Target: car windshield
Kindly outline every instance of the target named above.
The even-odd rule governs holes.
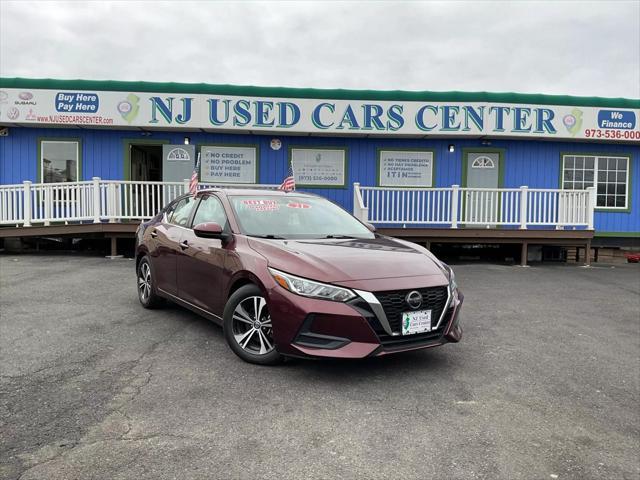
[[[246,235],[270,238],[374,238],[373,233],[365,226],[339,207],[327,200],[322,198],[290,195],[282,196],[233,196],[229,197],[242,231]]]

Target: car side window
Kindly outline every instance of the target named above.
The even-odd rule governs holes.
[[[169,222],[174,211],[179,202],[175,201],[171,203],[164,209],[164,221]]]
[[[227,221],[227,217],[221,202],[217,197],[210,195],[202,198],[194,217],[193,222],[193,226],[203,223],[215,222],[224,228]]]
[[[189,196],[181,200],[176,204],[172,214],[168,218],[169,223],[180,226],[184,227],[188,227],[188,221],[194,201],[193,197]]]

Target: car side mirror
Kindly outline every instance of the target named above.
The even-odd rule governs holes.
[[[212,222],[208,222],[197,224],[194,228],[194,233],[197,237],[202,238],[215,239],[219,239],[225,242],[230,238],[230,234],[224,232],[222,227],[218,223]]]
[[[373,233],[376,231],[376,227],[372,224],[367,222],[363,222],[367,229]]]

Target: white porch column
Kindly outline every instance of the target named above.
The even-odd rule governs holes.
[[[100,191],[100,177],[92,177],[92,187],[93,209],[93,223],[100,223],[101,206],[100,203],[101,198]]]
[[[594,230],[594,217],[596,205],[596,186],[587,187],[588,195],[587,219],[587,224],[588,224],[587,228],[590,230]]]
[[[44,226],[50,226],[50,220],[53,214],[52,190],[50,186],[45,184],[42,191],[43,192],[44,208]]]
[[[364,202],[360,188],[360,182],[354,182],[353,197],[353,215],[361,221],[364,222],[369,222],[369,209],[364,204]]]
[[[354,182],[353,185],[353,205],[352,209],[353,211],[353,215],[357,218],[361,220],[359,209],[359,201],[358,196],[359,186],[360,186],[359,182]]]
[[[528,186],[521,186],[520,189],[520,229],[527,229],[527,220],[528,190]]]
[[[117,191],[115,183],[107,183],[107,203],[108,209],[109,223],[115,223],[117,214]]]
[[[451,219],[451,228],[454,229],[458,228],[458,221],[459,199],[459,195],[460,189],[459,191],[460,185],[452,185],[451,200],[451,211],[450,215]]]
[[[32,182],[27,180],[23,181],[23,215],[24,219],[23,226],[26,227],[31,227],[32,209],[32,205],[31,188]]]

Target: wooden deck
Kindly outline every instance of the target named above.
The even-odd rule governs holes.
[[[591,242],[594,236],[594,230],[529,229],[472,228],[460,228],[456,229],[446,228],[379,228],[378,232],[385,235],[396,237],[422,244],[429,248],[432,243],[487,244],[514,244],[521,245],[521,264],[526,265],[529,245],[551,245],[581,248],[585,248],[585,265],[591,265]]]
[[[117,238],[134,238],[138,226],[141,222],[102,223],[80,223],[56,224],[47,226],[15,227],[0,227],[0,238],[52,237],[74,237],[97,238],[105,238],[110,240],[111,257],[117,257]]]
[[[585,249],[585,264],[590,265],[591,244],[594,234],[593,230],[526,229],[476,228],[381,228],[377,230],[381,234],[400,238],[422,244],[429,248],[432,243],[485,244],[514,244],[521,245],[522,257],[522,264],[526,265],[528,245],[552,245],[581,248]],[[133,238],[139,222],[100,223],[82,223],[56,224],[47,226],[15,227],[0,227],[0,238],[45,237],[90,237],[111,239],[112,255],[116,255],[116,238]]]
[[[47,226],[15,227],[0,227],[0,238],[41,237],[61,237],[91,235],[95,236],[132,238],[140,222],[116,223],[82,223],[56,224]]]

